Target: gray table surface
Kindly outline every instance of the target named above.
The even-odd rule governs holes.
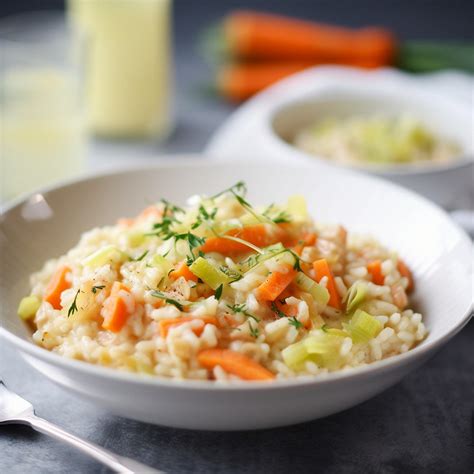
[[[159,427],[124,419],[103,411],[58,387],[28,366],[18,354],[0,345],[0,374],[9,386],[34,404],[39,415],[79,435],[119,453],[172,473],[245,472],[329,472],[376,472],[380,473],[413,472],[467,473],[473,471],[474,339],[474,320],[429,362],[397,385],[371,400],[344,412],[324,419],[286,428],[252,432],[229,433],[197,432]],[[100,169],[128,164],[135,159],[155,161],[158,153],[187,153],[201,150],[212,132],[229,114],[233,107],[218,102],[199,92],[199,85],[208,78],[208,70],[191,51],[178,44],[179,52],[177,66],[177,129],[168,142],[160,146],[150,144],[97,142],[92,144],[89,162],[90,169]],[[98,464],[66,446],[22,426],[0,427],[0,473],[98,473],[107,471]]]

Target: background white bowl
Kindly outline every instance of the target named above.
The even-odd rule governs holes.
[[[303,164],[274,168],[267,165],[227,164],[180,161],[174,164],[170,163],[89,178],[36,194],[11,206],[2,216],[0,240],[1,270],[0,274],[1,322],[0,335],[13,347],[19,350],[27,361],[49,378],[80,395],[118,414],[148,422],[186,428],[230,430],[264,428],[300,422],[328,415],[354,405],[380,392],[420,365],[467,323],[472,302],[471,242],[465,234],[452,223],[445,213],[417,195],[376,179],[325,165]],[[18,300],[28,292],[28,274],[40,268],[46,259],[60,255],[76,244],[81,233],[95,226],[113,223],[118,217],[133,215],[146,205],[163,197],[182,204],[187,195],[204,192],[212,194],[240,180],[246,180],[251,201],[265,203],[283,201],[291,194],[300,193],[307,197],[311,213],[317,220],[340,222],[351,231],[369,233],[400,253],[414,271],[416,282],[414,304],[423,314],[430,333],[427,339],[411,352],[361,368],[332,374],[322,378],[265,383],[259,382],[225,386],[210,382],[174,381],[128,374],[61,357],[32,344],[27,327],[15,316]]]
[[[383,177],[422,194],[445,208],[470,207],[474,168],[473,135],[472,84],[469,79],[464,78],[465,84],[471,84],[470,95],[465,101],[449,96],[438,84],[458,84],[459,75],[453,74],[414,76],[392,70],[366,71],[337,67],[319,67],[293,75],[264,91],[238,109],[215,133],[208,144],[206,152],[217,157],[232,159],[242,154],[253,153],[259,160],[276,162],[313,161],[327,160],[323,157],[316,157],[297,148],[290,143],[297,132],[314,121],[326,117],[341,117],[378,114],[391,116],[408,113],[419,119],[428,127],[442,137],[453,140],[460,145],[462,152],[456,160],[443,165],[397,165],[389,166],[359,165],[357,169]],[[330,161],[333,166],[345,166]]]

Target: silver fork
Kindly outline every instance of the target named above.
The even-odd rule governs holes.
[[[116,472],[126,474],[138,474],[147,473],[151,474],[164,473],[141,463],[125,457],[117,455],[92,443],[79,438],[67,432],[55,425],[35,415],[34,409],[32,404],[11,391],[6,387],[2,380],[0,380],[0,425],[5,424],[23,424],[28,425],[38,431],[70,444],[71,445],[87,454]]]

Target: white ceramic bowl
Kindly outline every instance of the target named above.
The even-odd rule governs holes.
[[[251,153],[261,160],[286,162],[303,161],[328,161],[323,157],[316,157],[293,146],[292,141],[298,131],[317,120],[327,117],[341,117],[378,114],[392,116],[408,113],[417,118],[442,137],[453,140],[460,145],[462,151],[456,159],[444,165],[428,164],[395,165],[389,166],[357,165],[357,169],[381,176],[418,192],[446,208],[469,207],[474,169],[472,103],[472,96],[461,99],[464,95],[472,94],[472,82],[468,79],[453,73],[421,76],[412,76],[392,70],[368,71],[337,67],[318,67],[295,75],[262,92],[244,105],[219,128],[208,143],[206,152],[217,157],[233,159],[241,154]],[[458,98],[453,90],[450,95],[446,91],[450,83],[453,89],[458,87]],[[467,92],[459,93],[462,89],[458,84],[463,84]],[[342,165],[329,161],[337,167]]]
[[[195,160],[191,163],[182,161],[88,178],[39,193],[10,206],[2,216],[0,240],[1,262],[1,337],[35,368],[59,384],[119,415],[148,422],[186,428],[228,430],[265,428],[301,422],[328,415],[355,405],[386,389],[425,361],[467,323],[472,302],[471,281],[471,243],[467,236],[453,224],[444,212],[417,195],[374,178],[323,165],[296,164],[277,168],[261,165],[203,163]],[[180,382],[125,373],[62,357],[32,344],[29,332],[16,315],[18,300],[28,292],[28,275],[39,268],[46,259],[59,255],[75,245],[81,233],[95,226],[113,223],[118,217],[131,215],[162,196],[181,204],[189,194],[206,192],[212,194],[240,180],[246,180],[250,191],[248,196],[255,202],[277,202],[296,192],[306,195],[311,213],[317,220],[341,222],[351,231],[370,233],[401,254],[413,270],[416,280],[415,305],[423,314],[430,333],[427,339],[407,353],[360,368],[308,380],[278,381],[274,383],[254,382],[228,386],[208,382],[186,381]]]

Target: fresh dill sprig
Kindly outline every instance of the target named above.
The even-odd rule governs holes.
[[[258,337],[260,333],[259,328],[255,326],[255,328],[251,323],[249,319],[248,324],[250,333],[255,339],[258,338]]]
[[[285,313],[278,308],[275,302],[272,302],[271,304],[271,308],[274,313],[280,318],[284,317],[288,317]]]
[[[223,284],[220,284],[215,291],[215,296],[214,294],[215,299],[219,301],[222,295],[223,289]]]
[[[149,250],[144,251],[139,257],[138,257],[134,259],[131,259],[131,261],[139,262],[140,261],[144,259],[149,252]]]
[[[77,298],[80,292],[80,289],[78,289],[76,293],[73,301],[71,305],[68,310],[68,312],[67,314],[68,318],[76,312],[78,311],[77,302]]]
[[[240,313],[247,317],[252,319],[258,323],[260,320],[259,318],[247,311],[245,302],[241,304],[227,305],[227,307],[233,311],[235,314]]]
[[[297,329],[299,329],[304,325],[294,316],[289,318],[289,324],[293,326]]]
[[[162,198],[160,201],[164,206],[163,213],[164,216],[168,216],[170,213],[174,218],[174,214],[179,213],[184,213],[185,211],[180,207]]]
[[[225,189],[222,191],[210,197],[211,200],[214,200],[222,195],[226,194],[227,193],[236,193],[240,195],[245,195],[247,192],[247,188],[245,182],[241,181],[238,181],[237,183],[230,187]]]
[[[234,282],[239,280],[242,278],[242,274],[236,270],[231,270],[228,266],[222,265],[219,268],[220,272],[221,271],[226,275]]]
[[[166,303],[174,306],[181,311],[183,311],[185,305],[190,303],[183,301],[179,301],[169,297],[160,291],[155,290],[150,294],[153,296],[164,300],[165,302]]]
[[[262,214],[264,216],[271,221],[276,224],[281,223],[286,223],[291,222],[290,216],[289,216],[287,212],[283,211],[277,212],[279,213],[275,215],[277,216],[272,217],[273,210],[277,211],[274,204],[270,204],[265,210]]]

